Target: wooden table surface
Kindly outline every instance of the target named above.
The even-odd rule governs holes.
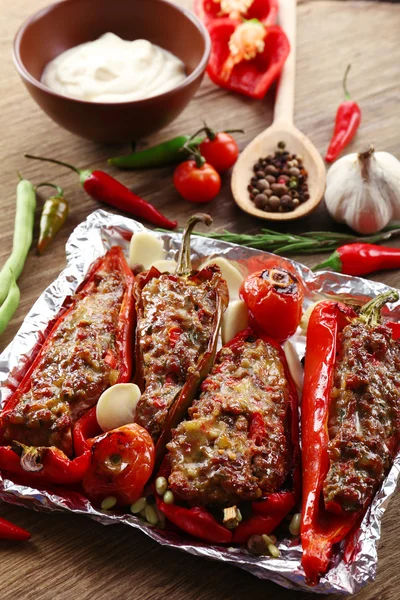
[[[261,581],[239,569],[203,560],[158,546],[141,533],[122,526],[105,527],[84,517],[67,514],[37,513],[3,504],[0,513],[31,531],[33,541],[22,546],[0,541],[2,568],[0,597],[4,600],[116,600],[166,597],[176,600],[219,600],[264,597],[286,599],[295,597],[295,592],[285,590],[272,583]],[[297,125],[323,153],[328,144],[337,105],[342,100],[340,82],[346,63],[352,63],[349,87],[364,111],[360,132],[349,150],[357,150],[372,141],[378,149],[400,155],[399,116],[400,8],[395,4],[369,2],[304,0],[298,5],[298,47],[295,119]],[[18,311],[0,341],[1,349],[12,339],[31,305],[65,265],[64,245],[73,228],[99,206],[80,189],[75,175],[55,166],[46,166],[23,159],[23,152],[33,152],[70,161],[83,168],[104,167],[106,157],[128,150],[128,146],[108,147],[82,140],[62,130],[46,117],[30,98],[14,70],[11,55],[12,40],[18,26],[29,14],[46,5],[46,0],[1,1],[0,38],[0,86],[1,158],[0,184],[3,210],[0,226],[0,264],[11,249],[17,169],[36,184],[45,179],[55,180],[64,187],[72,208],[68,222],[47,255],[38,258],[32,249],[20,280],[21,302]],[[204,118],[217,129],[241,126],[247,131],[240,139],[242,147],[271,122],[273,101],[272,92],[262,103],[225,93],[205,79],[194,100],[171,126],[147,141],[154,142],[197,129]],[[379,567],[377,579],[357,596],[360,600],[393,600],[399,597],[400,575],[399,570],[400,502],[394,498],[383,520],[383,535],[379,547]],[[170,168],[145,173],[117,173],[121,180],[182,224],[194,207],[180,199],[172,186]],[[207,209],[213,217],[215,227],[244,232],[256,232],[261,224],[240,211],[232,200],[226,175],[221,195]],[[290,231],[336,228],[322,205],[314,214],[291,226]],[[375,275],[377,280],[400,286],[399,272]],[[307,257],[304,262],[311,265],[319,257]],[[310,598],[307,593],[296,593],[296,598]],[[179,0],[189,7],[192,0]]]

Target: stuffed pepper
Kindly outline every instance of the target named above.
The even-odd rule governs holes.
[[[136,408],[136,422],[147,430],[157,444],[158,456],[161,455],[171,430],[183,417],[194,397],[201,381],[210,370],[214,358],[222,315],[228,303],[228,292],[226,283],[222,278],[219,267],[210,265],[200,271],[192,271],[190,257],[190,235],[197,222],[211,223],[211,218],[206,215],[198,214],[190,219],[183,236],[176,274],[161,273],[154,267],[140,275],[135,287],[137,318],[136,343],[136,382],[143,393]]]
[[[328,301],[319,303],[312,312],[308,327],[304,387],[302,405],[303,501],[301,536],[303,549],[302,561],[306,576],[311,584],[317,583],[319,577],[327,571],[332,555],[332,547],[343,540],[353,527],[357,526],[392,465],[399,445],[400,423],[400,342],[393,339],[391,328],[380,323],[380,310],[385,303],[399,299],[397,293],[389,292],[372,300],[362,308],[358,316],[351,308],[339,303]]]
[[[74,454],[73,431],[79,420],[97,401],[102,392],[114,383],[130,381],[132,368],[132,340],[134,320],[133,289],[134,277],[125,260],[121,248],[113,247],[107,254],[93,265],[86,280],[74,296],[70,298],[61,315],[52,326],[44,342],[17,388],[7,401],[0,416],[1,434],[0,467],[9,470],[36,472],[53,482],[76,481],[82,478],[84,467],[88,465],[84,459],[69,460]]]
[[[211,373],[202,383],[200,396],[189,409],[187,420],[181,422],[174,431],[161,472],[166,478],[175,501],[168,504],[168,497],[157,499],[159,508],[171,522],[193,536],[215,543],[246,543],[252,535],[270,534],[295,505],[299,495],[299,460],[297,395],[289,373],[284,355],[279,345],[262,334],[246,328],[220,350]]]

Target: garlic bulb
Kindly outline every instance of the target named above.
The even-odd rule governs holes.
[[[325,199],[328,210],[332,217],[338,222],[345,223],[360,234],[368,234],[377,232],[387,225],[390,221],[400,219],[400,161],[387,152],[375,152],[372,145],[367,151],[356,154],[349,154],[335,162],[328,171]]]

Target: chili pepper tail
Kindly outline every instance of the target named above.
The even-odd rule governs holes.
[[[312,586],[316,585],[321,575],[323,575],[327,570],[331,559],[332,551],[332,541],[322,534],[320,535],[314,532],[311,536],[302,535],[302,547],[303,551],[302,558],[302,564],[306,577],[307,583]]]
[[[17,526],[3,518],[0,517],[0,539],[12,540],[17,541],[26,541],[30,539],[31,535],[29,532]]]
[[[312,268],[313,273],[314,272],[321,270],[329,269],[338,273],[342,273],[343,265],[338,252],[334,251],[326,260],[318,264]]]

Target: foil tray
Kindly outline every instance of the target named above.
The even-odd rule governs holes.
[[[335,553],[332,567],[315,588],[310,588],[305,582],[301,562],[301,546],[298,538],[289,537],[278,540],[277,544],[281,553],[280,558],[256,557],[243,548],[207,545],[186,535],[154,527],[129,514],[118,514],[99,510],[80,494],[58,489],[54,492],[19,485],[8,479],[0,478],[0,498],[7,502],[41,511],[68,511],[87,515],[105,525],[120,523],[138,529],[163,546],[176,548],[194,555],[235,565],[262,579],[270,580],[286,588],[324,594],[335,593],[354,594],[375,577],[377,566],[377,544],[380,537],[382,516],[399,479],[400,453],[388,475],[375,497],[354,537],[354,550],[350,563],[343,561],[343,542]],[[0,356],[1,405],[5,402],[10,393],[13,375],[30,356],[47,325],[58,313],[66,297],[71,295],[83,280],[92,262],[113,246],[120,245],[128,256],[130,237],[136,232],[145,230],[144,226],[130,219],[98,210],[90,215],[71,235],[66,246],[67,266],[50,286],[42,293],[29,312],[16,336]],[[261,251],[193,235],[191,244],[193,265],[199,264],[204,257],[222,256],[239,262],[249,273],[263,268],[272,258],[284,266],[290,263],[305,283],[304,309],[314,302],[325,297],[345,299],[359,304],[391,288],[380,283],[325,271],[315,274],[302,264]],[[163,242],[168,258],[176,259],[181,239],[181,233],[155,233]],[[304,333],[299,329],[291,340],[300,358],[304,357],[305,343]],[[400,302],[387,306],[383,314],[396,322],[400,320]]]

